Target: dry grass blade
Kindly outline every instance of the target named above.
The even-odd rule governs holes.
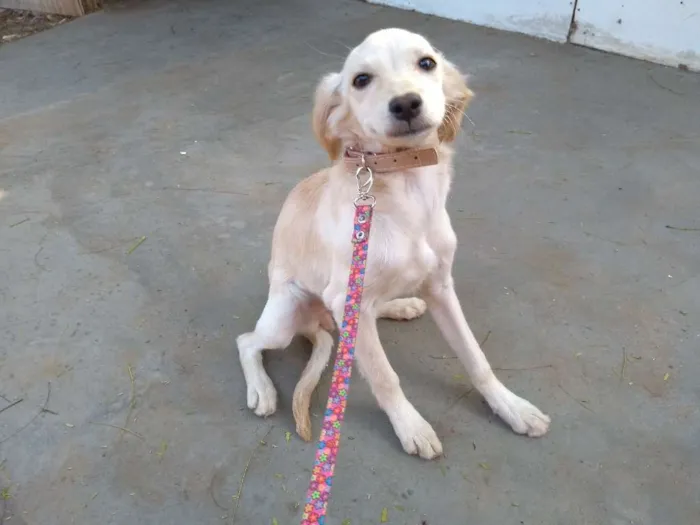
[[[551,368],[555,367],[551,364],[544,365],[538,365],[527,367],[517,367],[513,368],[501,367],[494,367],[493,370],[496,371],[525,371],[543,369]]]
[[[627,360],[628,360],[626,352],[626,349],[623,345],[622,350],[622,361],[619,378],[621,383],[624,380],[625,376],[625,372]]]
[[[249,195],[248,193],[235,191],[231,190],[224,190],[212,188],[199,188],[177,187],[163,187],[162,190],[183,191],[214,193],[237,195],[245,196]]]
[[[8,410],[22,402],[25,399],[21,398],[19,399],[5,407],[1,409],[0,410],[0,414]]]
[[[570,393],[559,383],[558,386],[564,393],[581,406],[585,409],[593,413],[595,412],[591,409],[591,408],[586,405],[584,401],[578,399]]]
[[[128,365],[127,368],[130,379],[131,390],[130,395],[130,407],[132,410],[135,406],[135,377],[133,371],[132,365]]]
[[[126,255],[130,255],[148,238],[145,236],[140,236],[136,241],[131,247],[127,250]]]
[[[132,366],[128,363],[127,370],[130,381],[130,392],[129,409],[126,416],[124,426],[123,424],[124,429],[128,429],[132,414],[136,404],[135,383],[135,377]],[[135,434],[128,430],[124,430],[133,434]],[[120,427],[114,427],[117,428],[122,428]]]
[[[274,426],[271,426],[259,441],[249,457],[244,468],[237,493],[235,497],[235,503],[232,512],[231,524],[235,525],[236,515],[239,507],[245,481],[251,463],[262,445],[263,447],[265,438],[272,432]]]
[[[671,230],[680,231],[684,231],[688,232],[692,231],[695,232],[700,231],[700,228],[684,227],[677,227],[670,225],[666,225],[666,228]]]
[[[455,356],[439,356],[429,355],[430,359],[443,360],[456,359],[459,357]],[[480,343],[480,345],[482,348],[489,338],[492,332],[490,329]]]
[[[127,428],[116,425],[105,423],[93,422],[89,422],[89,424],[108,427],[120,430],[126,433],[128,433],[142,440],[146,440],[143,436],[138,433]]]
[[[22,224],[29,221],[30,219],[31,218],[26,218],[18,222],[14,223],[9,226],[11,228],[13,228]]]
[[[466,391],[462,393],[450,404],[448,408],[445,412],[449,411],[461,401],[469,396],[474,390],[473,386],[472,388],[467,389]]]
[[[0,440],[0,444],[1,444],[16,436],[28,427],[40,416],[45,413],[50,413],[55,415],[56,413],[47,409],[50,400],[51,392],[51,384],[52,383],[48,382],[47,387],[47,395],[44,403],[40,410],[24,425],[17,430],[13,433],[6,437]]]

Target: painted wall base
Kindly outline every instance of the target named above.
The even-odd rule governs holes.
[[[438,16],[502,30],[522,33],[557,42],[565,42],[571,22],[573,1],[567,0],[491,0],[487,2],[464,0],[368,0],[369,3],[390,6]]]
[[[492,0],[486,3],[470,0],[366,0],[371,3],[411,10],[498,29],[521,33],[558,42],[568,42],[605,51],[689,70],[700,71],[700,0],[577,0]]]

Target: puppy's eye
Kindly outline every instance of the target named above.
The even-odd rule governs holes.
[[[429,71],[433,70],[436,66],[436,62],[433,58],[429,57],[422,57],[418,62],[418,66],[425,71]]]
[[[371,82],[372,78],[369,74],[362,73],[355,76],[353,80],[353,86],[358,89],[361,89],[367,86]]]

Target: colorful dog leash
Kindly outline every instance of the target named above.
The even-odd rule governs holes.
[[[340,429],[344,418],[354,357],[367,257],[369,236],[375,198],[369,193],[373,182],[373,172],[365,165],[363,157],[361,166],[355,174],[358,184],[358,195],[355,201],[355,209],[353,235],[353,250],[347,289],[343,320],[339,330],[339,342],[331,382],[328,399],[316,452],[315,460],[302,517],[301,525],[324,525],[331,493],[333,477],[340,443]],[[366,174],[366,180],[361,179]]]

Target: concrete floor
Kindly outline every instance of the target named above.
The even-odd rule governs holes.
[[[385,507],[391,524],[427,525],[694,524],[700,520],[700,307],[700,231],[700,159],[700,76],[596,52],[347,0],[153,2],[118,7],[0,48],[0,332],[0,513],[8,524],[230,524],[242,474],[246,473],[235,524],[297,524],[315,449],[293,435],[290,396],[309,349],[300,344],[267,359],[280,393],[280,412],[264,422],[245,409],[245,390],[233,338],[253,325],[266,297],[265,267],[272,227],[285,194],[303,176],[326,162],[309,128],[310,96],[320,74],[338,68],[347,49],[377,27],[401,26],[424,33],[470,75],[477,95],[460,142],[451,208],[461,245],[454,274],[467,316],[503,381],[553,416],[552,433],[538,441],[515,436],[496,419],[469,388],[430,319],[381,325],[384,342],[409,396],[442,437],[448,457],[432,463],[406,456],[360,376],[355,376],[328,525],[378,523]],[[313,411],[321,412],[329,379],[324,376]]]

